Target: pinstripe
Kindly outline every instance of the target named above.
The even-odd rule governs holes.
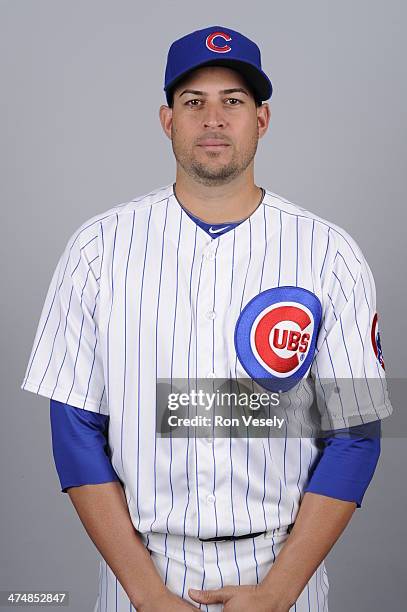
[[[64,364],[67,352],[67,348],[66,348],[65,349],[64,356],[63,358],[57,374],[54,388],[51,396],[53,399],[55,391],[58,385],[59,377]],[[70,291],[70,294],[68,306],[67,315],[65,319],[64,334],[65,341],[66,347],[67,347],[66,336],[66,330],[68,322],[68,318],[70,309],[73,290],[73,286]]]
[[[190,500],[190,492],[189,473],[188,464],[190,440],[189,431],[188,427],[188,437],[186,457],[186,468],[185,468],[187,484],[188,496],[184,516],[184,521],[183,530],[184,534],[183,541],[183,551],[185,568],[183,582],[182,597],[184,594],[187,571],[186,554],[185,544],[186,522],[186,518]],[[189,303],[192,304],[192,281],[196,250],[197,232],[197,227],[196,225],[194,236],[194,246],[191,264],[189,287]],[[193,324],[192,313],[190,319],[190,324],[187,365],[188,369],[187,375],[188,379],[188,391],[190,391],[190,365],[191,347]],[[189,404],[188,405],[188,418],[190,417]]]
[[[216,314],[216,257],[219,246],[219,241],[218,239],[215,251],[214,268],[213,298],[212,309]],[[213,436],[212,450],[213,464],[213,494],[216,500],[216,495],[215,491],[216,487],[216,472],[215,449],[215,433]],[[216,372],[215,363],[215,319],[212,319],[212,372]],[[215,518],[215,531],[216,537],[218,534],[218,520],[216,503],[214,504]],[[213,389],[214,393],[214,383],[212,383]]]
[[[332,273],[332,274],[337,280],[343,295],[345,299],[345,301],[348,301],[348,297],[345,292],[343,288],[342,284],[339,278],[335,272],[334,270]]]
[[[75,267],[71,272],[71,276],[73,276],[79,266],[81,259],[81,252],[92,242],[96,239],[97,239],[97,234],[94,236],[84,245],[80,247],[79,252],[80,254],[78,262]],[[89,267],[91,263],[99,257],[98,254],[94,259],[89,262]]]
[[[256,555],[256,551],[255,538],[252,538],[253,548],[253,554],[255,563],[256,577],[256,584],[259,584],[258,564],[258,563]]]
[[[302,468],[302,455],[301,450],[302,452],[302,441],[300,436],[299,441],[299,470],[297,482],[297,489],[298,487],[299,496],[301,496],[302,492],[300,487],[299,484],[301,476]],[[302,431],[302,427],[300,423],[300,427]]]
[[[219,571],[221,588],[225,587],[224,586],[224,582],[223,577],[219,563],[219,557],[218,546],[216,542],[214,542],[215,549],[216,555],[216,560],[217,566]]]
[[[277,507],[278,523],[278,528],[282,527],[281,526],[280,507],[281,500],[282,494],[282,485],[280,477],[279,479],[279,498]]]
[[[55,333],[52,341],[51,350],[48,362],[45,369],[40,381],[39,387],[38,388],[40,389],[47,373],[53,357],[54,349],[59,329],[61,322],[61,310],[59,307],[59,320],[57,329]]]
[[[184,569],[183,583],[182,588],[181,597],[184,597],[185,591],[186,579],[188,566],[187,568],[186,556],[186,552],[185,543],[186,537],[184,533],[183,537],[183,548],[184,564],[185,568]],[[184,532],[185,532],[185,526],[184,528]]]
[[[266,458],[266,454],[264,446],[264,441],[262,441],[263,445],[264,468],[263,473],[263,496],[261,501],[263,513],[264,521],[264,530],[266,531],[268,530],[264,502],[266,494],[266,462],[267,462]]]
[[[105,571],[106,569],[105,578],[105,612],[109,611],[108,610],[107,601],[108,603],[108,569],[106,561],[105,564]]]
[[[166,559],[167,559],[166,563],[166,567],[164,583],[166,586],[168,583],[169,567],[171,560],[170,554],[169,556],[167,553],[167,539],[169,534],[167,533],[165,534],[166,548]]]
[[[177,313],[178,295],[179,273],[179,249],[182,227],[182,214],[180,214],[179,219],[178,238],[177,242],[176,261],[176,284],[175,299],[173,323],[172,337],[171,358],[170,370],[171,390],[172,391],[173,372],[174,360],[174,352],[175,336]],[[171,492],[171,507],[169,513],[168,513],[166,522],[167,532],[170,533],[169,526],[169,518],[174,506],[174,494],[172,480],[172,457],[173,453],[172,436],[172,431],[170,431],[170,455],[169,476],[169,480]]]
[[[325,581],[325,565],[323,565],[323,567],[321,569],[321,580],[323,583],[325,588],[323,589],[324,597],[324,612],[326,608],[327,611],[328,610],[327,603],[327,595],[326,597],[328,590],[327,585]]]
[[[229,446],[230,468],[230,492],[231,506],[232,520],[233,528],[232,535],[235,535],[236,531],[236,527],[234,510],[233,499],[233,471],[232,448],[232,444],[233,436],[229,436]],[[231,382],[232,378],[232,374],[230,371],[230,381],[229,386],[232,391],[232,384]],[[231,417],[232,415],[232,405],[231,407]]]
[[[202,542],[201,543],[202,554],[203,566],[203,574],[202,578],[201,589],[204,589],[205,579],[206,574],[205,569],[205,559],[204,546]],[[208,610],[208,606],[206,604],[205,606],[206,610]],[[201,608],[201,604],[200,603],[199,608]]]
[[[109,375],[110,369],[109,365],[111,360],[109,359],[110,353],[109,349],[110,345],[110,325],[113,307],[114,295],[114,276],[113,272],[114,268],[114,258],[116,243],[116,239],[118,223],[118,217],[116,214],[116,222],[114,234],[113,251],[111,265],[111,299],[109,317],[107,329],[107,389],[106,387],[107,402],[109,405],[110,384]]]
[[[197,453],[196,430],[195,431],[194,441],[195,457],[195,466],[196,488],[196,493],[197,515],[198,523],[197,536],[200,537],[200,507],[198,491],[199,491],[199,483],[198,468]],[[200,284],[202,268],[202,258],[201,261],[199,271],[197,291],[196,298],[196,303],[195,320],[198,321],[198,305]],[[195,376],[196,380],[198,378],[197,369],[198,357],[197,353],[198,349],[198,325],[196,325],[196,331],[195,342],[196,352],[195,365],[196,369]]]
[[[234,558],[235,563],[238,575],[238,585],[242,584],[241,583],[241,576],[239,566],[237,559],[236,548],[236,542],[237,541],[233,540]]]
[[[319,575],[319,582],[322,593],[324,600],[323,609],[322,607],[323,612],[327,609],[326,606],[326,597],[325,590],[323,586],[322,579],[322,565],[320,565],[318,569]]]
[[[82,338],[82,334],[84,319],[84,312],[82,315],[81,327],[80,328],[78,343],[78,348],[77,348],[75,360],[73,368],[73,378],[71,387],[67,398],[66,403],[69,403],[69,399],[73,390],[75,382],[75,377],[76,369],[81,342]],[[89,267],[87,273],[86,277],[81,293],[81,298],[80,303],[82,306],[83,294],[85,289],[89,274]]]
[[[137,366],[138,370],[137,385],[137,460],[136,483],[136,501],[138,525],[137,529],[140,531],[140,522],[141,520],[139,506],[139,488],[140,480],[139,476],[140,470],[140,388],[141,350],[141,332],[142,302],[144,287],[144,277],[147,252],[149,235],[149,231],[152,208],[150,207],[148,218],[146,236],[142,274],[140,291],[139,314],[138,345],[138,355]]]
[[[39,389],[40,389],[47,372],[53,356],[53,351],[58,333],[61,320],[61,308],[59,308],[59,321],[56,333],[54,335],[51,353],[46,367],[40,382]],[[66,329],[67,325],[72,293],[73,293],[73,285],[71,291],[68,309],[67,315],[65,319],[64,337],[66,337]],[[60,289],[64,281],[67,268],[70,262],[70,259],[68,259],[65,267],[61,283],[60,282],[59,289]],[[46,324],[48,321],[48,319],[52,310],[52,306],[55,298],[55,293],[52,304],[50,308],[46,320]],[[60,371],[61,371],[64,360],[59,371],[57,379],[54,389],[54,392],[57,385]],[[40,339],[41,340],[44,331],[46,326],[45,324]],[[39,341],[34,353],[34,357],[39,345]],[[70,277],[73,278],[73,274],[71,271]],[[30,364],[29,371],[30,371],[31,366]]]
[[[354,283],[356,283],[356,279],[353,275],[348,265],[346,260],[340,251],[337,251],[337,252],[334,259],[334,264],[338,254],[346,267]]]
[[[133,213],[131,234],[127,257],[124,284],[124,365],[123,388],[123,397],[121,417],[121,427],[120,450],[120,458],[123,471],[124,471],[123,454],[123,429],[126,399],[126,386],[127,364],[127,283],[128,269],[133,239],[135,216],[134,210]]]
[[[242,310],[246,286],[251,260],[252,253],[251,242],[251,229],[250,218],[249,221],[249,256],[245,274],[244,284],[240,301],[240,311]],[[236,367],[237,369],[237,356],[236,354],[235,363],[235,374],[237,378]]]
[[[313,219],[312,226],[311,242],[310,255],[310,260],[311,270],[313,270],[313,259],[314,239],[315,219],[314,221]],[[311,274],[312,281],[312,285],[313,293],[315,293],[315,287],[314,276],[315,275]]]
[[[253,530],[252,526],[252,522],[249,509],[248,500],[249,490],[250,486],[249,467],[249,459],[250,445],[250,441],[248,437],[246,437],[246,461],[247,481],[247,485],[246,494],[245,498],[247,511],[249,522],[249,532],[250,534]]]
[[[338,316],[336,315],[335,306],[332,298],[330,294],[328,292],[327,295],[330,301],[330,303],[332,310],[334,316],[336,321],[338,320]]]
[[[248,494],[250,486],[250,481],[248,465],[249,465],[249,450],[250,444],[249,439],[246,435],[246,462],[247,478],[246,501],[246,505],[250,528],[249,527],[249,532],[252,532],[252,522],[249,509],[248,502]],[[240,311],[242,310],[244,297],[248,275],[248,273],[250,266],[252,253],[251,242],[251,228],[250,217],[249,220],[249,256],[245,276],[241,299],[240,302]],[[237,380],[237,354],[235,360],[235,376]]]
[[[104,386],[102,393],[99,404],[98,409],[99,414],[101,412],[101,408],[102,402],[105,392],[105,388]]]
[[[324,270],[325,265],[329,247],[330,239],[330,227],[328,227],[327,240],[327,244],[325,254],[320,272],[320,277],[322,277],[322,274]]]
[[[278,273],[278,281],[277,285],[280,286],[281,272],[281,259],[282,239],[282,212],[280,209],[279,214],[280,222],[279,243],[279,252]]]
[[[317,604],[317,612],[321,611],[320,610],[319,603],[319,596],[318,577],[318,567],[317,569],[314,573],[313,577],[315,584],[315,589]]]
[[[262,290],[263,279],[264,269],[267,253],[267,227],[266,214],[266,210],[265,206],[262,206],[263,210],[264,230],[264,255],[262,263],[261,273],[260,277],[259,292],[263,291]]]
[[[274,563],[276,558],[275,549],[275,542],[274,533],[272,536],[272,547],[273,563]]]
[[[355,398],[357,406],[360,416],[361,416],[359,404],[355,387],[355,383],[354,380],[355,380],[353,372],[350,358],[349,353],[345,339],[345,338],[342,321],[342,317],[340,317],[339,320],[341,331],[344,346],[349,366],[350,373],[351,373],[353,389],[354,389]]]
[[[158,375],[157,369],[158,337],[158,325],[160,304],[162,273],[164,252],[165,234],[168,210],[168,199],[167,197],[164,222],[161,245],[161,252],[159,276],[158,289],[155,323],[155,378],[157,381]],[[156,451],[157,439],[155,435],[154,442],[154,519],[150,526],[150,531],[153,531],[153,524],[155,523],[157,515],[157,490],[156,467]]]
[[[299,241],[298,232],[299,234],[298,225],[298,215],[296,218],[296,270],[295,281],[295,285],[298,286],[298,239]]]
[[[84,406],[86,403],[88,396],[90,384],[92,378],[92,374],[95,363],[96,357],[96,349],[98,340],[96,331],[97,327],[96,322],[94,324],[94,328],[95,342],[93,350],[93,358],[87,386],[85,395]],[[95,305],[92,314],[92,319],[95,320],[95,313],[97,306],[97,300],[100,292],[100,288],[99,288],[96,294],[95,299]],[[100,411],[100,404],[99,406],[99,413]],[[103,396],[103,391],[102,394]]]
[[[285,485],[287,485],[286,472],[286,458],[287,440],[287,423],[285,426],[285,432],[284,451],[283,459],[284,467],[284,471],[283,469],[284,477],[284,481]]]
[[[231,274],[230,293],[230,301],[229,305],[231,305],[232,301],[233,288],[234,262],[235,245],[235,241],[236,233],[234,228],[233,231],[233,238],[232,257]]]

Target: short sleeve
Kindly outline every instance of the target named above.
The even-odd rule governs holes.
[[[331,259],[331,267],[323,283],[323,315],[317,341],[316,353],[311,368],[311,376],[314,380],[317,403],[321,417],[321,429],[324,430],[355,426],[389,416],[393,410],[388,396],[383,357],[378,328],[378,318],[376,308],[376,290],[372,273],[359,247],[349,236],[345,235],[336,239],[335,252]]]
[[[102,353],[98,330],[99,287],[102,253],[99,253],[98,222],[86,226],[81,226],[70,238],[57,264],[52,277],[41,313],[30,356],[21,388],[28,391],[80,408],[104,414],[108,413],[105,390]]]

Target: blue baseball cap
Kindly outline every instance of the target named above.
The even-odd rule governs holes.
[[[221,26],[214,26],[199,30],[186,35],[172,43],[168,52],[164,83],[164,90],[166,94],[167,104],[171,104],[174,87],[187,73],[199,67],[210,65],[216,65],[228,67],[236,70],[241,73],[251,87],[257,101],[263,101],[269,99],[272,94],[272,85],[270,80],[263,71],[261,65],[261,55],[259,47],[251,40],[237,31]]]

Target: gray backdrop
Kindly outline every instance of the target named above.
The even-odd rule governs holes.
[[[69,236],[87,217],[173,181],[175,166],[170,143],[161,131],[157,111],[164,99],[162,84],[167,50],[171,42],[188,31],[212,25],[222,25],[240,30],[261,44],[264,68],[274,82],[271,129],[258,147],[256,182],[338,224],[351,233],[363,250],[376,278],[382,340],[388,377],[405,377],[406,299],[405,267],[406,115],[406,5],[401,0],[281,1],[212,1],[194,3],[181,1],[91,0],[0,0],[0,15],[2,219],[2,376],[0,589],[69,589],[73,612],[91,611],[96,595],[98,554],[83,528],[67,495],[60,493],[51,453],[47,399],[19,390],[51,275]],[[381,460],[363,505],[328,558],[331,612],[404,610],[406,597],[405,562],[406,534],[405,437],[383,440]]]

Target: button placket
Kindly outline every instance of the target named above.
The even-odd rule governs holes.
[[[199,308],[197,322],[199,328],[198,341],[198,356],[200,363],[197,368],[206,379],[216,379],[216,373],[213,368],[213,327],[217,314],[214,308],[213,298],[214,292],[216,257],[216,244],[208,244],[202,255],[202,261],[199,300]],[[201,514],[201,519],[203,532],[210,532],[215,520],[215,506],[216,498],[213,492],[214,469],[213,464],[214,439],[210,436],[212,431],[207,431],[207,436],[197,439],[197,467],[199,475],[199,500],[207,510]]]

